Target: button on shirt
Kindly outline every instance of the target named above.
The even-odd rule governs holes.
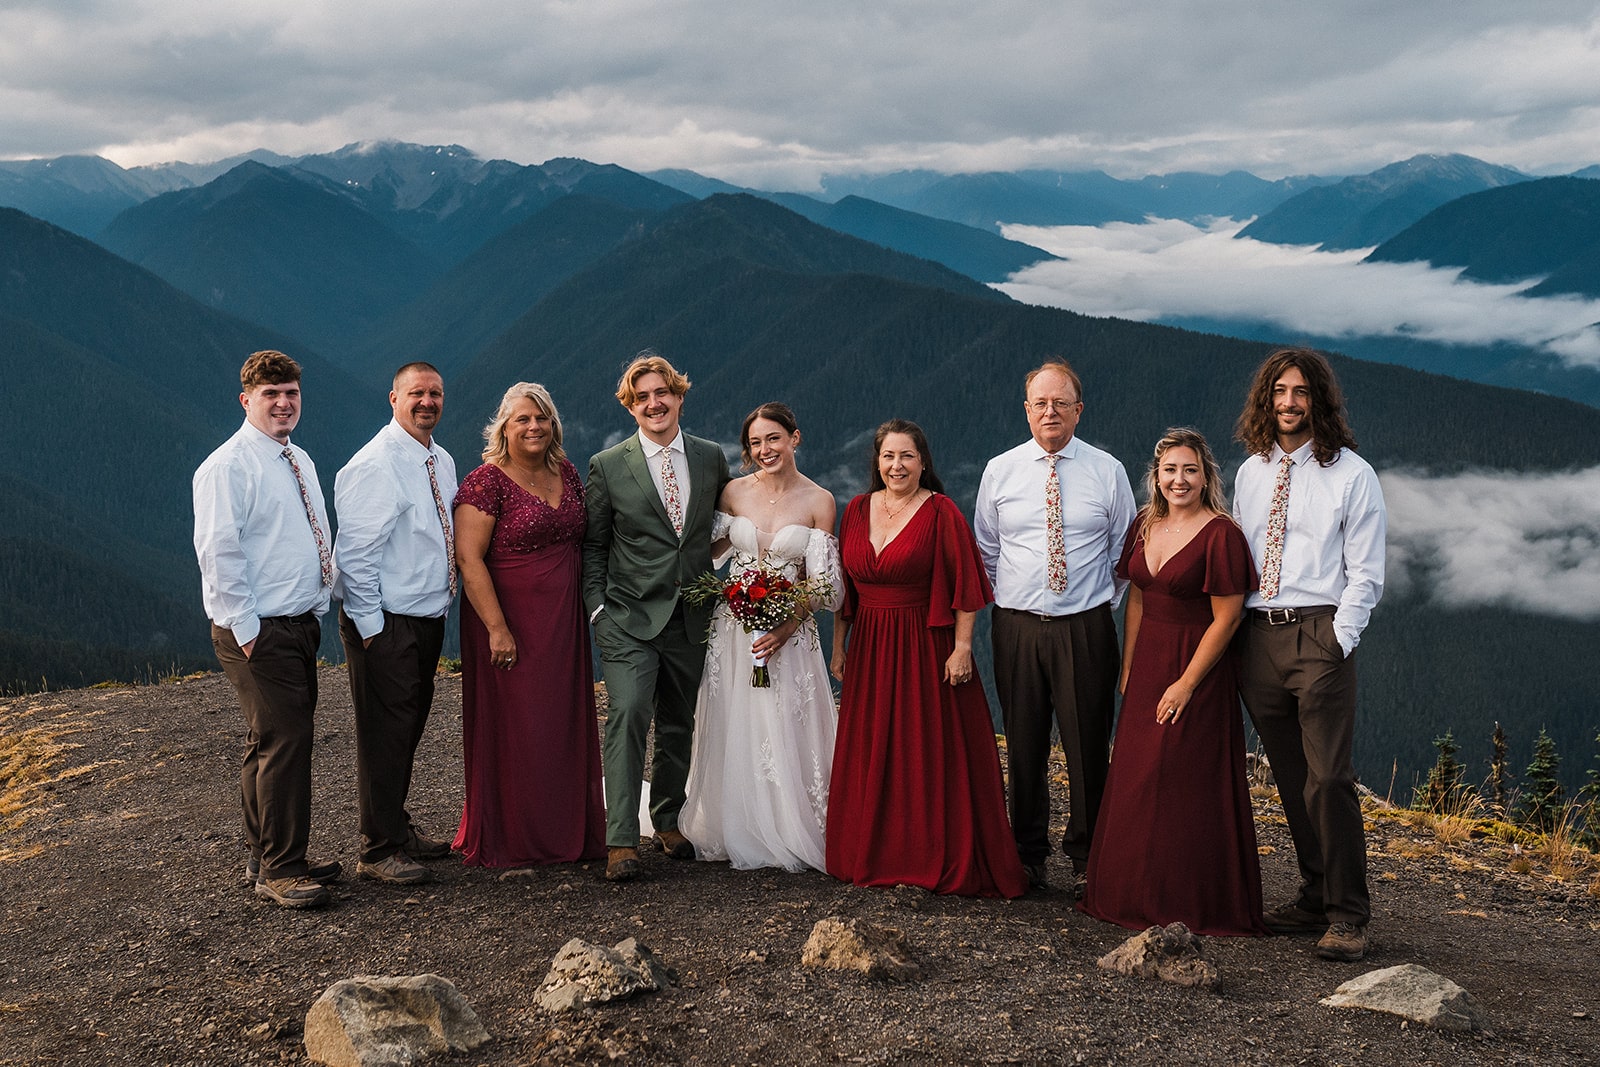
[[[999,607],[1055,616],[1073,614],[1119,600],[1128,583],[1114,578],[1114,566],[1136,511],[1129,479],[1121,463],[1107,453],[1074,437],[1055,455],[1061,488],[1068,586],[1061,594],[1050,591],[1048,583],[1048,535],[1044,501],[1050,464],[1047,452],[1032,439],[992,459],[984,470],[973,518],[976,537]]]
[[[262,618],[326,612],[330,602],[330,590],[323,584],[321,561],[297,482],[280,443],[247,422],[203,462],[192,479],[195,520],[194,544],[200,568],[204,609],[213,623],[230,631],[241,647],[257,639]],[[302,449],[291,445],[323,531],[331,530],[313,461]]]
[[[690,497],[690,475],[683,434],[681,429],[672,441],[665,446],[657,444],[640,431],[638,435],[639,441],[659,497],[665,507],[665,491],[662,477],[663,453],[671,450],[675,479],[679,487],[680,501],[683,512],[687,517]]]
[[[1354,452],[1343,448],[1333,465],[1322,467],[1312,455],[1312,441],[1293,452],[1279,591],[1269,603],[1256,591],[1247,597],[1246,608],[1299,608],[1336,605],[1333,627],[1346,656],[1353,652],[1382,593],[1385,573],[1386,510],[1379,480],[1371,466]],[[1263,557],[1273,489],[1284,451],[1275,444],[1269,456],[1253,456],[1240,465],[1235,484],[1234,513],[1258,563]]]
[[[335,480],[335,509],[340,523],[333,555],[339,576],[335,592],[363,640],[384,630],[384,612],[417,617],[436,618],[447,615],[451,602],[446,541],[426,466],[431,455],[448,521],[457,486],[454,461],[442,447],[422,445],[393,420],[348,461]]]

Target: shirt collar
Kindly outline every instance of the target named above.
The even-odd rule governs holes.
[[[256,427],[246,419],[242,425],[241,432],[251,446],[274,456],[281,456],[283,449],[292,443],[288,441],[280,442],[275,438]]]
[[[424,464],[436,454],[432,447],[424,446],[400,425],[397,420],[392,418],[385,428],[394,446],[411,461]]]
[[[650,439],[640,430],[637,435],[644,454],[648,457],[653,457],[658,453],[666,449],[671,449],[681,454],[686,455],[683,439],[683,434],[681,428],[668,445],[660,445]]]
[[[1283,456],[1289,455],[1295,466],[1303,466],[1309,461],[1315,441],[1311,439],[1291,453],[1286,453],[1275,440],[1271,454],[1268,458],[1268,462],[1275,464],[1280,463]]]
[[[1067,443],[1054,453],[1057,457],[1069,459],[1075,458],[1079,443],[1078,439],[1075,434]],[[1032,447],[1030,458],[1036,460],[1043,459],[1053,454],[1043,448],[1036,439],[1030,438],[1029,443]]]

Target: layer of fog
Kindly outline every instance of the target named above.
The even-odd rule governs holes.
[[[1277,245],[1234,237],[1244,224],[1224,219],[1204,228],[1176,220],[1152,220],[1146,223],[1055,227],[1005,226],[1005,235],[1065,257],[1024,269],[998,288],[1025,302],[1143,321],[1199,317],[1272,323],[1294,337],[1403,336],[1442,343],[1483,345],[1507,342],[1549,352],[1569,364],[1600,366],[1600,301],[1577,297],[1528,298],[1520,294],[1539,279],[1512,284],[1484,284],[1461,279],[1459,269],[1436,269],[1421,263],[1360,263],[1369,250],[1322,252],[1310,247]]]

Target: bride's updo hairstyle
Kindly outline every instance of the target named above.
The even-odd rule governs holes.
[[[750,427],[758,419],[764,419],[779,425],[791,435],[799,433],[796,417],[790,408],[784,402],[766,402],[748,414],[743,421],[740,433],[740,453],[742,462],[741,469],[746,471],[755,469],[756,465],[749,444]]]
[[[907,419],[895,418],[882,423],[874,434],[871,461],[871,472],[868,493],[886,488],[877,460],[887,436],[895,432],[910,437],[922,461],[922,469],[919,480],[919,487],[943,494],[945,490],[941,480],[935,472],[933,457],[926,435],[919,425]]]

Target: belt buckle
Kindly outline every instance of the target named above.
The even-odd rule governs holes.
[[[1284,625],[1299,622],[1298,610],[1289,607],[1265,608],[1269,625]]]

